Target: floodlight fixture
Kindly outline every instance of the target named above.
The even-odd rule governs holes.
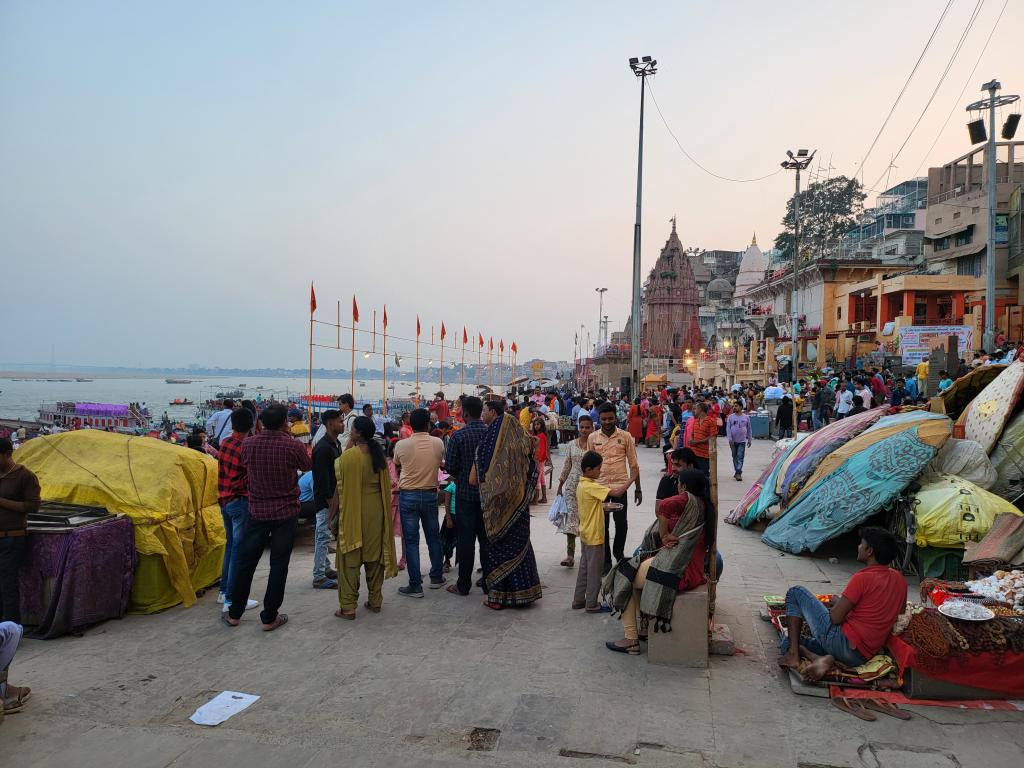
[[[635,57],[633,57],[629,59],[629,63],[631,66],[639,63],[639,59]]]
[[[653,61],[652,60],[651,56],[644,56],[643,58],[642,56],[642,61],[646,63],[649,62]]]
[[[797,157],[803,158],[808,156],[809,152],[809,150],[805,149],[799,149],[797,153]]]

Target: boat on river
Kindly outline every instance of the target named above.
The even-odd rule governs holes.
[[[149,430],[152,420],[148,409],[136,404],[117,404],[59,401],[55,403],[44,403],[39,408],[39,422],[46,427],[55,427],[66,430],[89,428],[114,431],[129,434],[137,434]]]
[[[168,384],[191,384],[193,380],[186,379],[168,378],[164,380]]]
[[[169,402],[169,406],[189,406],[194,405],[194,401],[192,401],[186,398],[177,398]]]

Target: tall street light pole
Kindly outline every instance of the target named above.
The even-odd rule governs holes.
[[[634,397],[639,392],[641,359],[641,235],[642,188],[644,99],[647,77],[656,74],[657,61],[648,55],[641,58],[629,58],[629,66],[639,81],[641,94],[640,107],[636,209],[634,232],[633,274],[631,354],[631,390]]]
[[[597,329],[597,342],[599,346],[602,344],[602,327],[603,305],[603,294],[608,290],[605,286],[601,288],[595,288],[595,292],[599,292],[599,321]]]
[[[816,151],[810,152],[805,149],[799,149],[795,156],[792,151],[787,151],[788,160],[781,163],[783,169],[795,170],[794,225],[793,266],[793,282],[791,306],[791,361],[792,381],[796,382],[798,378],[799,353],[798,348],[798,314],[797,310],[798,290],[798,278],[800,231],[800,172],[809,167]]]
[[[967,111],[982,111],[987,109],[989,114],[988,138],[985,163],[986,171],[988,219],[986,258],[986,281],[985,324],[982,346],[987,352],[995,347],[995,316],[996,312],[995,295],[995,228],[997,211],[996,192],[997,188],[996,169],[996,137],[995,130],[996,108],[1019,101],[1019,95],[996,95],[1001,88],[1001,83],[995,79],[981,86],[981,91],[988,91],[989,97],[973,103],[967,106]]]

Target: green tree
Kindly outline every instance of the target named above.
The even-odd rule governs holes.
[[[813,182],[800,193],[801,252],[808,248],[815,254],[826,244],[835,242],[856,225],[859,214],[863,211],[863,202],[866,196],[859,181],[845,176],[839,176],[826,180]],[[775,238],[774,247],[787,259],[792,252],[794,240],[794,195],[788,201],[785,215],[782,221],[783,231]]]

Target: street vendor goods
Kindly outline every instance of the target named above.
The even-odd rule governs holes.
[[[181,603],[188,606],[196,602],[196,592],[215,582],[220,576],[226,538],[217,496],[217,463],[206,454],[147,437],[135,437],[96,430],[83,430],[35,438],[18,450],[15,458],[39,476],[43,500],[105,508],[109,512],[126,514],[132,522],[138,560],[132,585],[129,612],[150,613]]]
[[[972,400],[970,404],[957,420],[957,424],[963,426],[965,438],[980,443],[987,452],[991,453],[1015,409],[1024,387],[1024,361],[1018,359],[1008,366]]]
[[[913,411],[883,417],[877,423],[824,458],[790,507],[765,530],[762,540],[771,546],[795,554],[816,549],[824,542],[854,528],[894,499],[923,469],[950,435],[950,421],[945,416],[924,411]]]
[[[991,610],[982,605],[969,601],[952,599],[944,602],[938,609],[943,615],[951,618],[968,621],[985,621],[995,617],[995,613]]]
[[[1024,609],[1024,571],[1019,570],[1007,571],[1000,570],[987,577],[973,581],[966,582],[966,586],[970,589],[972,593],[993,599],[1019,609]]]

